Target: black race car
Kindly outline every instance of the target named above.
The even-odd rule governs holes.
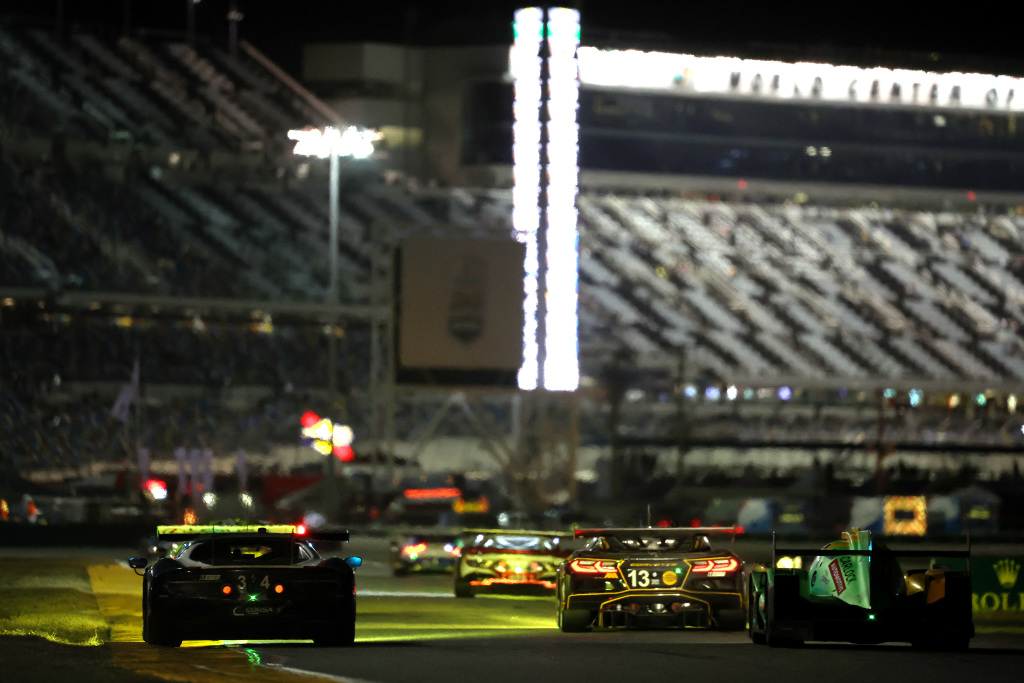
[[[303,528],[290,525],[245,526],[158,526],[157,539],[183,541],[173,556],[160,559],[149,567],[147,558],[131,558],[128,565],[137,570],[145,568],[143,587],[143,640],[148,643],[176,647],[184,640],[264,639],[269,640],[313,640],[316,645],[350,645],[355,639],[355,570],[362,562],[361,558],[321,557],[311,541],[348,541],[349,532],[305,533]]]
[[[565,632],[585,631],[593,627],[683,627],[688,626],[742,629],[745,625],[744,563],[734,552],[713,549],[708,537],[714,534],[736,534],[736,528],[669,528],[643,527],[576,530],[576,536],[588,539],[583,548],[572,553],[559,567],[557,593],[558,601],[557,616],[560,629]]]

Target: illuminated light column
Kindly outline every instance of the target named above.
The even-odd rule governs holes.
[[[578,126],[576,120],[579,87],[575,54],[579,43],[579,12],[562,8],[549,9],[527,8],[515,13],[515,40],[510,55],[510,69],[515,82],[513,138],[513,223],[518,239],[527,246],[524,261],[524,362],[518,376],[520,389],[576,390],[579,380],[578,349],[578,244],[576,201],[578,189]],[[543,91],[545,83],[541,50],[545,32],[547,36],[547,93]],[[546,112],[540,110],[546,98]],[[540,288],[546,289],[542,302]],[[543,112],[547,123],[540,122]]]
[[[578,237],[576,200],[578,192],[578,128],[577,117],[579,86],[577,75],[576,53],[580,37],[579,13],[573,9],[556,8],[548,10],[549,76],[547,155],[548,164],[546,246],[545,260],[547,293],[546,298],[543,382],[545,389],[573,391],[579,384],[578,343]]]
[[[540,115],[541,85],[541,58],[539,54],[544,28],[544,11],[539,8],[526,8],[515,12],[515,39],[510,54],[510,69],[514,79],[513,168],[513,225],[517,239],[525,244],[524,271],[524,291],[523,364],[519,372],[518,383],[521,390],[537,389],[539,371],[538,314],[538,282],[539,272],[538,231],[540,223],[539,207],[541,138]]]

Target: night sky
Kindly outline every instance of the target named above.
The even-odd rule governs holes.
[[[725,0],[648,2],[644,1],[584,0],[570,3],[582,9],[583,43],[614,40],[627,45],[636,34],[644,33],[678,52],[696,45],[720,47],[723,54],[754,44],[777,45],[824,56],[872,49],[989,56],[1024,61],[1021,43],[1003,29],[1016,21],[1010,10],[993,10],[991,4],[962,5],[954,10],[944,3],[886,2],[742,2]],[[425,45],[498,43],[511,41],[511,17],[515,9],[529,3],[500,0],[434,0],[427,2],[392,0],[234,0],[244,16],[239,34],[294,74],[299,72],[303,42],[372,41]],[[54,25],[61,5],[66,24],[123,26],[127,5],[132,26],[184,32],[187,25],[187,0],[0,0],[0,14],[28,17]],[[232,0],[201,0],[195,7],[196,31],[213,39],[227,41],[227,13]]]

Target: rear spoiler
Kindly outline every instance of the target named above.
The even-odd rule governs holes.
[[[575,531],[575,537],[593,537],[607,535],[635,535],[639,533],[649,536],[659,537],[663,536],[667,537],[685,534],[697,535],[712,534],[729,534],[735,536],[743,533],[743,528],[738,526],[730,527],[628,527],[593,529],[579,529]]]
[[[485,529],[467,528],[462,530],[462,534],[478,534],[501,535],[535,536],[549,538],[573,538],[573,532],[569,531],[547,531],[535,530],[513,529]]]
[[[225,535],[266,535],[280,538],[284,537],[306,539],[312,541],[333,541],[346,542],[350,540],[350,533],[346,531],[307,531],[300,525],[161,525],[157,527],[157,540],[167,541],[171,540],[182,541],[203,537]]]
[[[777,555],[802,556],[874,556],[931,558],[935,557],[958,558],[966,558],[968,571],[970,571],[971,543],[969,534],[966,539],[966,548],[957,550],[921,549],[907,550],[896,550],[886,547],[866,550],[860,549],[855,550],[838,548],[813,548],[794,548],[778,547],[776,533],[772,533],[772,568],[777,567]]]

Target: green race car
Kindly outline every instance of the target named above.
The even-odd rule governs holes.
[[[963,550],[892,550],[855,528],[820,550],[778,547],[773,535],[772,566],[756,565],[748,578],[748,631],[753,643],[775,646],[796,646],[808,641],[841,641],[859,643],[908,642],[921,649],[965,650],[974,634],[969,569],[970,546]],[[937,559],[966,559],[965,570],[954,570],[948,565],[935,563]],[[809,569],[800,568],[800,558],[814,557]],[[794,566],[779,568],[779,558],[786,556]],[[910,568],[927,563],[927,567],[902,569],[900,559],[909,560]]]

